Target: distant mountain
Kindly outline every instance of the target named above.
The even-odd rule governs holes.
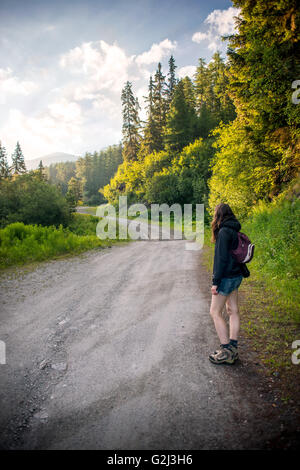
[[[44,167],[48,166],[53,163],[56,163],[70,161],[76,161],[80,156],[69,154],[62,152],[56,152],[41,157],[30,160],[25,160],[26,168],[29,170],[37,169],[40,162],[42,159],[43,165]]]

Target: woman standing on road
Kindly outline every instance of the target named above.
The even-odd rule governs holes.
[[[220,349],[209,355],[209,360],[215,364],[233,364],[238,358],[238,336],[240,328],[240,321],[238,305],[238,290],[243,278],[243,266],[234,259],[230,252],[232,249],[236,249],[238,242],[238,237],[237,233],[242,228],[228,204],[222,203],[216,206],[212,223],[212,241],[215,242],[215,248],[212,285],[211,289],[212,297],[210,312],[221,344]],[[222,314],[225,303],[229,321],[229,332],[225,321]]]

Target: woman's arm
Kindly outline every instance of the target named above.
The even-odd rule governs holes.
[[[213,278],[212,282],[213,286],[218,286],[220,283],[228,263],[230,254],[229,252],[231,244],[231,236],[230,231],[223,227],[219,232],[216,242],[215,249],[214,261],[213,274]]]

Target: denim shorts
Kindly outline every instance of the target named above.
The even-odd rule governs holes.
[[[224,295],[225,296],[229,295],[232,291],[237,290],[240,285],[244,276],[241,275],[233,278],[222,278],[220,284],[217,289],[218,294]]]

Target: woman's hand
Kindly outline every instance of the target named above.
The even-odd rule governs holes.
[[[214,285],[211,287],[211,291],[213,295],[218,295],[218,294],[217,290],[218,286]]]

